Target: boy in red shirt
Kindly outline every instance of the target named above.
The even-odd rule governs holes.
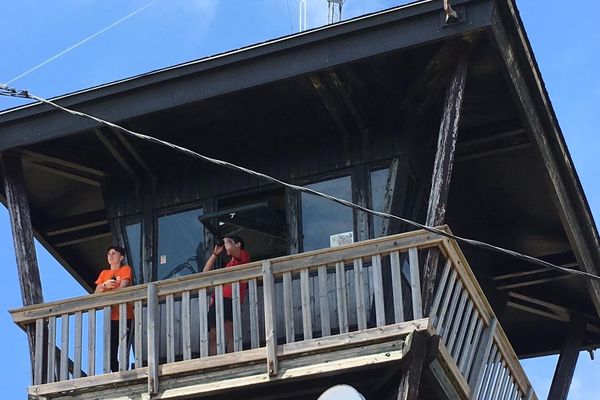
[[[126,287],[132,285],[132,270],[130,266],[126,265],[122,265],[125,254],[125,249],[118,246],[110,246],[107,250],[107,259],[110,269],[103,270],[95,282],[97,286],[94,293],[98,293],[115,290],[122,287]],[[111,371],[116,372],[119,370],[118,359],[119,333],[119,307],[116,305],[111,307],[111,339],[110,343],[111,364],[110,362]],[[133,308],[129,303],[127,306],[127,354],[129,348],[131,327],[131,323],[133,315]]]
[[[226,254],[232,258],[224,267],[227,268],[243,264],[250,262],[250,254],[244,250],[245,244],[242,238],[235,236],[229,236],[222,239],[222,241],[216,244],[213,250],[213,253],[207,261],[203,270],[205,272],[212,270],[216,261],[221,253],[225,250]],[[232,287],[231,283],[223,286],[224,321],[226,345],[226,352],[233,352],[233,336]],[[216,318],[214,292],[208,314],[209,332],[210,339],[209,346],[209,355],[216,355]],[[247,282],[240,282],[240,300],[244,300],[246,291],[248,286]]]

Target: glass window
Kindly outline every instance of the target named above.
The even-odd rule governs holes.
[[[387,187],[387,182],[389,178],[389,168],[386,168],[370,172],[371,190],[371,201],[372,209],[376,211],[381,211],[385,212],[384,208],[384,200]],[[373,229],[374,237],[378,237],[383,236],[383,218],[378,216],[373,216]]]
[[[126,241],[126,249],[128,253],[129,260],[129,265],[132,267],[134,276],[134,283],[137,284],[143,283],[141,259],[141,222],[134,222],[132,223],[126,223],[125,227]]]
[[[158,280],[166,279],[178,276],[188,275],[199,271],[204,265],[204,229],[202,224],[198,218],[204,214],[202,208],[201,208],[163,215],[158,217],[158,243],[156,276]]]
[[[326,199],[305,193],[301,193],[302,211],[303,250],[308,251],[353,242],[353,212],[351,208],[338,204]],[[347,176],[316,183],[306,186],[312,189],[347,200],[352,200],[351,185],[351,178]]]

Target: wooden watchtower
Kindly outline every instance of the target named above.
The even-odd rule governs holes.
[[[315,399],[335,383],[350,383],[367,399],[536,399],[518,358],[561,354],[549,398],[565,400],[579,351],[600,345],[600,284],[468,245],[276,185],[234,170],[223,168],[43,105],[35,104],[0,112],[0,144],[3,190],[1,199],[10,213],[24,305],[11,311],[14,321],[28,334],[33,376],[28,392],[32,399],[227,399]],[[57,103],[184,147],[370,207],[524,253],[569,268],[600,274],[598,234],[513,0],[452,0],[457,17],[448,22],[441,1],[426,0],[56,98]],[[134,287],[45,304],[33,244],[34,237],[91,293],[111,242],[123,245],[136,276]],[[110,306],[134,305],[134,338],[129,362],[121,351],[119,372],[108,372]],[[213,291],[219,308],[224,284],[233,284],[234,352],[224,353],[222,317],[217,319],[218,355],[208,357],[207,304]],[[198,273],[217,236],[235,234],[244,237],[254,261],[240,267]],[[241,297],[240,282],[248,283],[247,295]]]

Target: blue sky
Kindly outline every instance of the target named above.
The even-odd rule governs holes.
[[[298,30],[298,0],[258,0],[236,1],[200,0],[159,0],[151,7],[53,62],[15,82],[11,85],[47,98],[58,95],[289,34]],[[597,28],[600,4],[597,0],[582,0],[572,2],[517,0],[525,26],[568,146],[596,221],[600,214],[600,186],[596,164],[600,140],[597,123],[600,100],[600,32]],[[56,0],[52,1],[2,0],[3,19],[0,46],[3,52],[0,64],[0,83],[9,80],[146,4],[150,0]],[[3,277],[0,282],[0,328],[3,336],[0,352],[8,362],[2,363],[0,374],[4,399],[25,398],[25,388],[30,382],[26,336],[12,322],[6,310],[19,307],[21,303],[9,222],[6,209],[0,210],[0,247],[3,258]],[[42,248],[37,247],[45,300],[62,299],[84,293],[74,281]],[[600,392],[600,369],[586,353],[581,353],[569,399],[592,399]],[[549,357],[523,362],[540,399],[546,397],[557,357]],[[343,15],[347,18],[405,3],[398,0],[347,0]],[[327,21],[326,0],[308,0],[308,27],[320,26]],[[22,104],[19,100],[0,97],[0,110]]]

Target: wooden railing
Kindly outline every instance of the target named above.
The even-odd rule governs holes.
[[[360,346],[363,341],[382,340],[406,333],[406,320],[433,326],[442,339],[441,353],[453,372],[463,398],[521,399],[536,398],[509,343],[456,243],[423,230],[334,248],[246,264],[242,266],[137,286],[109,293],[95,294],[69,300],[32,306],[12,311],[14,321],[21,325],[36,324],[34,384],[30,389],[30,394],[43,395],[123,382],[148,382],[148,393],[158,393],[160,379],[201,370],[245,363],[266,362],[267,373],[277,376],[279,360],[338,346]],[[440,250],[445,266],[438,276],[432,318],[424,320],[421,303],[420,260],[432,249]],[[119,373],[110,373],[110,315],[111,305],[120,309],[119,334],[119,358]],[[232,354],[226,354],[223,291],[225,285],[232,285],[233,323]],[[209,356],[209,334],[208,307],[213,298],[216,309],[216,356]],[[134,305],[132,357],[129,361],[125,315],[127,304]],[[56,361],[56,348],[68,350]],[[241,297],[241,285],[247,285],[247,296]]]

